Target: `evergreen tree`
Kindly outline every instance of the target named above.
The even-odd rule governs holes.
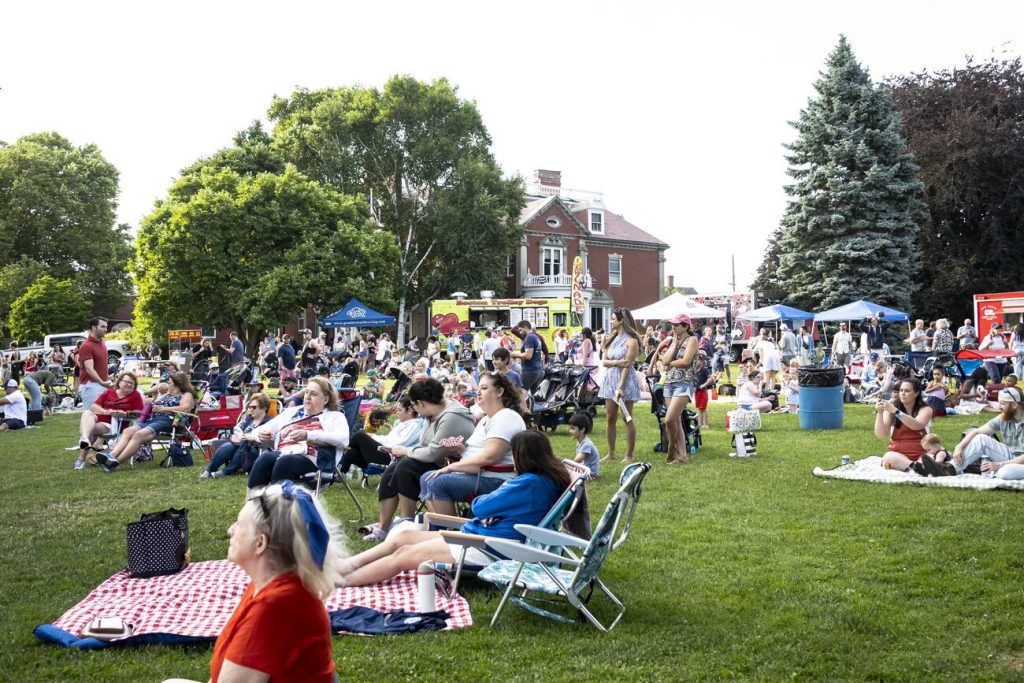
[[[783,289],[779,279],[779,271],[782,228],[779,226],[774,230],[769,238],[764,257],[756,272],[755,278],[751,285],[752,289],[763,291],[779,291]]]
[[[843,35],[815,86],[817,95],[801,113],[798,121],[792,124],[798,132],[797,140],[788,146],[789,175],[796,181],[785,188],[791,199],[782,220],[779,247],[779,279],[791,304],[810,310],[820,310],[865,298],[893,307],[907,309],[916,290],[919,255],[916,244],[919,227],[926,215],[916,166],[900,132],[900,122],[888,90],[873,84],[866,70],[859,65]]]

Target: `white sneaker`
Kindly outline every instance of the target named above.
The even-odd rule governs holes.
[[[212,473],[207,474],[211,478],[221,478],[225,476],[226,476],[224,471],[223,470],[219,470]]]
[[[83,470],[86,465],[86,460],[83,458],[78,458],[74,464],[74,470]]]
[[[211,477],[211,473],[208,471],[204,469],[201,473],[200,475],[200,479],[212,478]]]

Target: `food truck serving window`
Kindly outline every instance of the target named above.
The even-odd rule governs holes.
[[[508,328],[510,325],[510,320],[509,309],[470,309],[469,320],[473,328],[488,328],[501,327]]]

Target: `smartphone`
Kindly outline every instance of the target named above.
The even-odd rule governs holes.
[[[391,447],[383,446],[379,446],[378,451],[387,455],[391,456],[392,454],[392,449]]]

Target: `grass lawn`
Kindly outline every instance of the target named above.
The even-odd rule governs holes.
[[[872,407],[848,406],[843,431],[801,432],[796,415],[766,415],[755,459],[730,459],[723,404],[714,407],[704,447],[689,466],[666,467],[661,454],[651,452],[657,425],[645,406],[638,406],[638,457],[654,461],[629,541],[608,561],[603,578],[628,608],[614,632],[603,636],[587,625],[560,625],[510,607],[496,630],[487,625],[500,597],[494,588],[472,581],[465,587],[476,625],[461,632],[376,638],[335,637],[335,657],[342,680],[685,680],[713,678],[835,680],[1020,680],[1024,677],[1023,496],[1009,491],[980,492],[822,480],[811,475],[813,466],[838,466],[842,452],[858,456],[882,452],[884,444],[871,436]],[[0,456],[5,461],[0,514],[7,549],[0,557],[1,640],[0,679],[16,681],[157,681],[168,675],[206,680],[212,646],[152,646],[83,652],[40,643],[31,633],[36,625],[51,622],[125,564],[125,525],[144,511],[189,507],[193,560],[222,559],[227,551],[226,531],[243,500],[244,479],[198,480],[200,469],[158,470],[153,462],[107,475],[97,468],[73,471],[74,454],[62,450],[77,441],[77,415],[48,418],[42,428],[0,435]],[[621,465],[612,465],[590,487],[592,513],[597,518],[614,490]],[[936,421],[937,431],[950,446],[972,418],[950,417]],[[331,510],[342,519],[354,518],[351,502],[337,489],[325,495]],[[563,426],[553,437],[557,452],[568,457],[574,448]],[[604,415],[597,418],[595,441],[603,453]],[[374,494],[363,491],[364,504],[374,509]],[[352,550],[365,547],[353,535]]]

